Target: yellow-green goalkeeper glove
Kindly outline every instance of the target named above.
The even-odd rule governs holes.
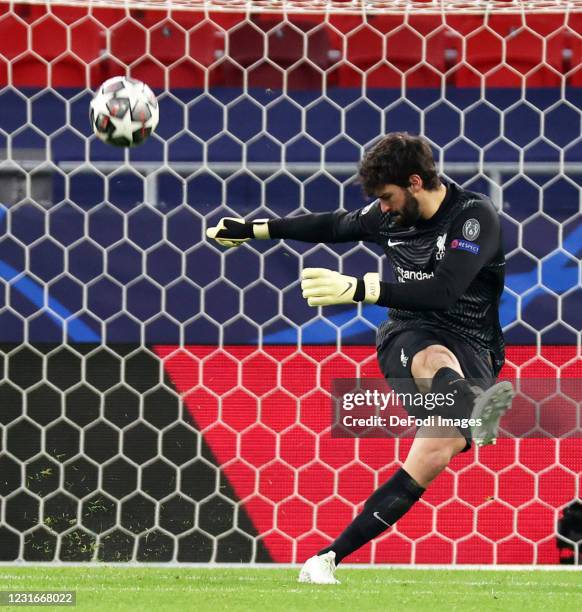
[[[365,273],[363,280],[355,277],[344,275],[334,271],[322,268],[307,268],[302,271],[301,279],[302,296],[307,299],[308,305],[313,307],[330,305],[349,304],[356,303],[361,301],[372,304],[377,302],[380,296],[380,279],[377,273]]]
[[[269,239],[268,220],[264,219],[248,222],[243,219],[226,217],[221,219],[215,227],[211,227],[206,230],[206,237],[213,239],[222,246],[230,248],[239,246],[250,239]]]

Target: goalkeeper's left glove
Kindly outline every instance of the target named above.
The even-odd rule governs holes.
[[[225,217],[221,219],[216,226],[208,228],[206,232],[207,237],[213,239],[220,245],[228,248],[237,247],[251,239],[270,239],[269,233],[268,220],[266,219],[255,220],[250,222],[240,218]]]
[[[377,302],[380,296],[380,278],[378,273],[365,273],[363,280],[355,277],[344,275],[334,271],[322,268],[307,268],[302,271],[302,280],[301,285],[303,298],[307,298],[308,305],[313,307],[329,305],[348,304],[356,303],[361,301],[372,304]]]

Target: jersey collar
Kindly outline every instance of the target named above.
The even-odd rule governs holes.
[[[445,216],[456,196],[458,192],[458,188],[456,184],[449,180],[441,177],[439,177],[442,184],[444,184],[447,190],[446,194],[437,211],[431,218],[426,220],[421,218],[417,221],[416,226],[419,229],[423,229],[432,227],[438,224],[443,217]]]

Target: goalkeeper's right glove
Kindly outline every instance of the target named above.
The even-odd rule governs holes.
[[[328,269],[320,268],[305,268],[301,273],[302,280],[301,285],[303,297],[307,299],[308,305],[314,307],[331,305],[350,304],[361,302],[372,304],[377,303],[380,296],[380,278],[378,273],[366,273],[362,279],[345,275]]]
[[[248,222],[243,219],[226,217],[221,219],[215,227],[211,227],[206,230],[206,236],[216,241],[222,246],[229,248],[239,246],[250,239],[270,239],[268,224],[268,220],[262,219]]]

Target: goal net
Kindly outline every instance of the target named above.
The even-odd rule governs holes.
[[[582,252],[581,200],[582,2],[459,2],[259,1],[90,2],[0,2],[0,560],[34,561],[300,562],[335,537],[377,485],[385,481],[405,457],[411,439],[335,439],[330,432],[329,392],[333,378],[379,377],[374,348],[375,330],[387,311],[373,306],[313,310],[301,298],[298,278],[302,266],[322,266],[357,275],[377,271],[389,276],[380,251],[362,244],[332,246],[287,242],[256,242],[227,253],[204,239],[204,230],[224,215],[257,218],[359,208],[365,203],[356,179],[356,164],[366,147],[387,131],[419,132],[430,140],[441,172],[464,186],[489,194],[501,212],[508,272],[500,311],[509,351],[503,378],[539,381],[519,393],[512,423],[521,436],[501,439],[496,446],[463,454],[440,476],[409,515],[349,560],[379,563],[556,563],[576,557],[568,537],[557,538],[557,523],[566,507],[580,496],[581,455],[576,416],[580,401],[582,302],[579,259]],[[87,113],[93,90],[107,78],[122,74],[143,80],[157,92],[161,124],[145,145],[129,150],[107,147],[92,135]],[[543,416],[565,414],[557,423]]]

